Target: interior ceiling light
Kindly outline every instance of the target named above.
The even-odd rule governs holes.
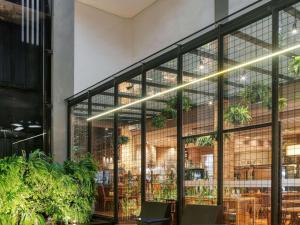
[[[22,125],[17,123],[13,123],[10,125],[17,127],[21,127]]]
[[[194,80],[190,82],[180,85],[174,87],[154,94],[140,99],[132,102],[125,105],[120,106],[102,113],[96,115],[91,117],[87,118],[87,122],[107,115],[115,112],[129,107],[149,100],[178,90],[200,82],[206,80],[234,71],[239,69],[244,68],[253,64],[269,59],[294,50],[300,48],[300,44],[281,50],[275,52],[255,59],[246,62],[226,69]]]
[[[244,75],[242,76],[241,76],[240,80],[243,81],[245,81],[246,80],[246,76]]]
[[[24,127],[20,126],[18,127],[17,127],[13,130],[16,131],[20,131],[24,129]]]
[[[298,33],[296,19],[292,26],[292,34],[297,34]]]
[[[41,128],[41,125],[30,125],[27,127],[32,128]]]

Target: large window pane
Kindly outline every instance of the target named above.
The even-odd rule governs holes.
[[[292,79],[291,81],[283,79],[280,79],[279,90],[279,112],[281,128],[281,140],[282,162],[281,171],[282,169],[282,224],[299,224],[300,190],[300,131],[300,97],[300,87],[299,72],[296,67],[300,65],[297,59],[299,57],[300,53],[299,49],[296,50],[280,56],[279,69],[280,73]],[[278,35],[280,48],[286,48],[300,43],[300,35],[297,24],[299,24],[300,3],[298,3],[279,12],[279,19],[280,31]]]
[[[95,203],[95,212],[99,215],[108,216],[112,217],[114,214],[114,187],[113,189],[114,181],[113,177],[114,171],[114,167],[113,158],[114,160],[113,135],[114,116],[115,115],[111,114],[94,120],[91,123],[92,128],[91,133],[91,143],[92,152],[93,156],[97,163],[97,170],[98,170],[96,178],[97,190],[97,197]],[[91,112],[93,116],[113,108],[114,104],[114,87],[92,97],[91,100]]]
[[[123,109],[118,112],[118,164],[119,172],[118,176],[119,196],[119,218],[123,221],[134,221],[135,217],[139,215],[140,211],[141,199],[140,191],[141,185],[141,103],[127,108]],[[141,75],[140,75],[118,85],[119,91],[118,99],[119,105],[125,105],[135,101],[142,96]]]
[[[224,135],[224,148],[223,155],[224,159],[223,172],[223,181],[224,185],[223,192],[223,198],[225,218],[225,222],[229,224],[245,225],[252,224],[271,224],[270,218],[271,196],[271,163],[272,159],[271,142],[271,127],[267,127],[268,128],[255,129],[244,131],[228,133]]]
[[[272,60],[270,59],[233,71],[224,76],[224,91],[225,98],[224,103],[224,125],[225,129],[269,122],[271,121],[271,101],[272,97],[271,90],[271,78],[272,76],[271,65]],[[229,68],[248,61],[271,53],[272,51],[272,22],[271,17],[267,17],[237,31],[225,36],[224,41],[224,58],[225,68]]]
[[[147,125],[146,140],[146,201],[157,201],[176,200],[177,198],[176,186],[177,172],[177,130],[176,121],[177,107],[176,92],[157,97],[146,102]],[[162,91],[168,89],[177,85],[177,59],[174,59],[156,68],[151,70],[146,73],[146,87],[147,95],[149,96]]]
[[[217,84],[218,80],[215,78],[213,79],[205,80],[187,87],[183,93],[183,131],[185,147],[185,179],[184,183],[185,191],[185,204],[200,204],[209,205],[217,203],[217,146],[216,133],[218,112],[217,95]],[[183,82],[187,83],[199,78],[204,77],[217,71],[218,67],[218,52],[217,41],[212,41],[183,55]]]
[[[73,106],[71,106],[70,115],[70,121],[71,125],[70,130],[70,138],[71,142],[70,151],[70,155],[71,159],[76,160],[77,160],[88,152],[88,124],[86,119],[88,118],[88,100],[85,100]]]

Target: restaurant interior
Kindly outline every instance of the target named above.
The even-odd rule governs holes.
[[[90,151],[98,165],[97,182],[97,198],[95,204],[95,210],[99,215],[117,217],[121,223],[131,222],[139,215],[142,201],[168,202],[172,204],[172,223],[176,225],[178,204],[223,205],[225,224],[240,225],[260,225],[271,224],[272,206],[271,202],[273,187],[274,156],[278,158],[279,168],[280,219],[282,224],[300,224],[300,48],[283,54],[275,60],[271,58],[212,77],[189,85],[177,91],[159,95],[163,91],[198,79],[272,53],[275,44],[281,50],[300,43],[300,2],[278,10],[278,19],[270,14],[224,34],[199,43],[199,45],[175,58],[166,60],[150,69],[121,79],[118,83],[103,84],[97,90],[69,102],[69,150],[70,158],[75,160]],[[129,105],[116,112],[108,114],[90,121],[86,119],[112,109],[116,106]],[[141,98],[156,95],[148,101],[130,105]],[[274,22],[279,26],[274,36]],[[273,149],[277,142],[279,155]],[[279,136],[274,136],[274,129],[278,130]],[[178,191],[180,184],[183,188],[182,192]],[[279,78],[274,80],[274,74]]]

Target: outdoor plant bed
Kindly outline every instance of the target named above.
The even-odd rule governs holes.
[[[77,162],[71,161],[67,161],[62,165],[53,162],[50,158],[40,151],[36,151],[31,153],[28,159],[24,156],[11,156],[0,160],[0,224],[19,225],[34,225],[57,224],[88,224],[92,213],[92,206],[95,195],[95,183],[94,179],[96,171],[96,167],[94,162],[90,156],[86,156]]]

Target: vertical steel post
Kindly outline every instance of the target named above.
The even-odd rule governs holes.
[[[115,223],[118,223],[119,198],[118,187],[118,162],[119,158],[118,149],[118,114],[116,111],[114,114],[114,129],[113,133],[114,147],[114,215]],[[115,82],[114,87],[114,106],[117,107],[118,105],[118,86]]]
[[[217,130],[217,136],[218,156],[217,164],[218,162],[217,169],[217,204],[222,206],[223,202],[223,121],[224,91],[224,87],[223,76],[219,76],[218,79],[218,109]],[[224,38],[220,31],[221,29],[221,25],[219,25],[218,46],[218,69],[220,72],[223,68],[224,48]]]
[[[184,149],[182,135],[183,137],[183,108],[182,103],[183,95],[183,91],[184,90],[180,89],[177,92],[177,201],[178,199],[177,208],[177,224],[180,224],[182,214],[182,210],[184,201]],[[177,77],[177,85],[181,85],[183,80],[182,66],[183,62],[183,58],[181,52],[181,46],[178,46],[177,68],[178,72]]]
[[[141,127],[141,201],[142,203],[146,201],[146,102],[144,102],[143,101],[142,106]],[[142,65],[142,98],[146,97],[146,71],[144,71],[144,67]]]
[[[88,121],[88,136],[87,134],[88,142],[88,152],[91,153],[92,151],[92,121]],[[91,98],[92,100],[91,96],[92,97],[90,93],[90,91],[88,91],[88,118],[91,117],[92,113],[92,103]]]
[[[280,145],[279,113],[278,106],[278,87],[279,81],[278,77],[279,69],[279,57],[273,57],[272,60],[272,173],[271,188],[272,186],[271,195],[271,224],[274,225],[280,224],[280,211],[281,206],[280,201],[280,189],[281,184],[280,179],[280,160],[281,156]],[[277,9],[273,8],[272,13],[272,50],[275,51],[278,49],[278,40],[279,22],[278,17],[279,17]]]

